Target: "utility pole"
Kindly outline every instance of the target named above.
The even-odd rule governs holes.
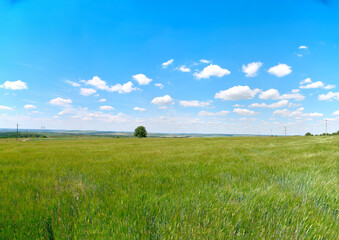
[[[18,126],[19,126],[17,122],[17,139],[16,139],[18,142]]]
[[[285,135],[286,137],[286,125],[284,128]]]
[[[327,121],[329,120],[325,119],[326,125],[326,137],[328,135],[327,130]]]

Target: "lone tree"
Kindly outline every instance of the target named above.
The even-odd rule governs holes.
[[[146,138],[147,136],[147,132],[145,127],[143,126],[139,126],[135,129],[134,134],[134,136],[137,137],[142,138]]]
[[[304,135],[307,136],[314,136],[309,132],[308,132]]]

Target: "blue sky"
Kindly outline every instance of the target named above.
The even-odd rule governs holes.
[[[132,131],[139,125],[144,125],[151,132],[241,133],[264,134],[283,134],[286,125],[288,134],[321,133],[325,131],[324,119],[328,119],[328,131],[333,132],[339,130],[339,1],[296,0],[292,1],[163,1],[80,1],[5,0],[0,2],[0,128],[14,128],[17,122],[23,128],[39,128],[43,125],[50,129],[62,129]]]

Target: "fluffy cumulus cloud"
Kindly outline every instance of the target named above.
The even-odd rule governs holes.
[[[231,73],[229,70],[221,68],[220,66],[211,64],[209,66],[205,67],[202,71],[194,73],[193,75],[198,79],[207,79],[213,76],[218,77],[222,77]]]
[[[156,83],[153,85],[160,88],[160,89],[164,88],[164,85],[160,83]]]
[[[324,86],[323,82],[319,81],[315,82],[309,84],[300,86],[301,89],[308,89],[319,88],[323,88]]]
[[[331,89],[337,87],[334,85],[329,85],[331,84],[325,85],[322,81],[312,82],[310,78],[306,78],[306,79],[300,82],[300,88],[303,89],[313,89],[318,88]],[[307,83],[309,84],[306,84]]]
[[[16,80],[18,81],[6,81],[4,84],[0,85],[0,89],[1,88],[12,90],[21,90],[26,89],[28,88],[26,83],[20,80]]]
[[[215,98],[225,100],[234,100],[253,99],[255,96],[260,90],[258,89],[251,89],[247,86],[242,86],[238,85],[240,86],[235,86],[226,90],[221,91],[215,94]]]
[[[106,102],[108,100],[106,99],[101,99],[97,102]]]
[[[135,107],[134,106],[133,110],[138,111],[146,111],[146,109],[145,108]]]
[[[165,68],[166,68],[174,62],[174,59],[171,59],[167,61],[163,63],[162,62],[162,67]]]
[[[72,102],[72,100],[70,99],[66,99],[58,97],[49,101],[50,104],[55,105],[63,106],[69,104],[73,103]]]
[[[205,111],[201,111],[197,114],[200,116],[225,116],[229,114],[231,112],[227,111],[211,112]]]
[[[338,110],[334,112],[333,111],[332,115],[339,116],[339,110]]]
[[[254,103],[250,105],[249,106],[249,107],[254,108],[278,108],[287,106],[289,102],[288,100],[282,100],[280,101],[275,103],[269,104],[264,103],[258,104],[260,103]]]
[[[82,81],[86,83],[84,84],[90,85],[98,89],[103,90],[108,90],[109,88],[106,82],[102,80],[97,76],[94,76],[92,79],[85,81],[84,80]]]
[[[318,112],[310,113],[303,113],[304,109],[305,108],[301,107],[294,111],[291,111],[287,109],[277,110],[276,109],[273,113],[273,115],[277,115],[283,117],[293,117],[297,118],[304,117],[321,117],[324,115],[321,113],[316,113]]]
[[[180,103],[178,103],[182,106],[187,107],[205,107],[210,105],[210,102],[202,102],[195,100],[191,100],[193,101],[180,101]]]
[[[157,97],[152,100],[151,103],[158,105],[169,105],[174,104],[173,99],[168,95],[166,95],[162,97]]]
[[[301,95],[303,94],[298,93],[292,93],[288,94],[284,94],[279,97],[279,99],[293,99],[297,101],[301,101],[305,99],[305,96]]]
[[[28,104],[24,106],[24,109],[33,109],[38,108],[36,106],[31,104]]]
[[[139,84],[140,85],[147,85],[153,80],[149,78],[146,75],[142,74],[137,74],[132,76],[134,80],[136,80]]]
[[[122,84],[117,84],[113,86],[110,87],[109,91],[113,92],[117,92],[121,94],[124,93],[129,93],[135,90],[137,90],[137,88],[133,87],[133,83],[130,81],[126,83],[121,85]]]
[[[0,105],[0,110],[13,110],[13,108],[11,107]]]
[[[253,62],[246,65],[242,65],[242,70],[245,74],[246,72],[246,77],[254,77],[256,76],[259,69],[263,64],[260,62]]]
[[[273,89],[269,89],[269,90],[261,92],[259,96],[260,99],[271,99],[275,100],[282,99],[280,100],[293,99],[297,101],[300,101],[305,99],[305,96],[304,96],[297,91],[293,91],[291,92],[293,93],[280,95],[278,91],[279,90]]]
[[[181,66],[177,69],[182,72],[189,72],[192,70],[184,65]]]
[[[238,114],[239,115],[249,115],[247,116],[251,115],[255,115],[260,113],[256,112],[246,109],[237,108],[233,110],[233,112]]]
[[[92,86],[100,90],[102,90],[110,92],[117,92],[121,94],[122,93],[129,93],[135,90],[137,90],[137,88],[133,87],[133,83],[130,81],[124,84],[117,84],[113,86],[107,86],[109,85],[105,82],[107,81],[101,80],[98,76],[94,76],[93,78],[87,81],[83,80],[80,82],[84,82],[87,86],[88,85]]]
[[[318,99],[322,101],[332,101],[333,99],[338,100],[339,100],[339,92],[330,92],[332,91],[328,92],[327,94],[322,94],[318,96]]]
[[[84,96],[88,96],[96,93],[96,90],[91,88],[81,88],[80,90],[80,94]]]
[[[114,109],[114,107],[110,106],[100,106],[100,110],[109,111],[115,110]]]
[[[286,64],[278,64],[278,65],[271,67],[268,71],[269,73],[278,77],[282,77],[288,75],[292,72],[291,67]]]
[[[307,78],[303,80],[299,83],[302,84],[311,83],[312,82],[311,78]]]
[[[278,91],[279,90],[273,89],[269,89],[269,90],[261,92],[259,96],[260,99],[279,99],[280,95]]]
[[[299,46],[299,49],[308,49],[308,46],[302,45],[303,46]]]

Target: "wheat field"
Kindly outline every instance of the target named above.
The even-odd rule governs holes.
[[[246,137],[165,139],[161,138],[138,139],[130,138],[102,138],[44,139],[25,141],[16,141],[12,139],[0,139],[0,239],[338,239],[339,224],[338,219],[338,184],[339,136],[322,137]]]

